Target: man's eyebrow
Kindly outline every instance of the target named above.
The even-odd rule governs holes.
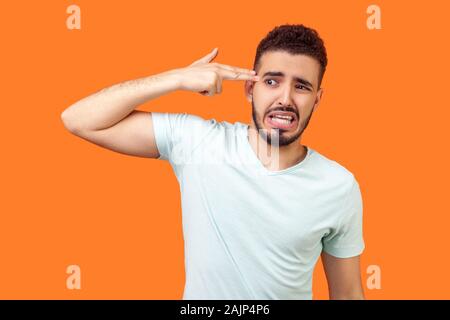
[[[267,76],[271,76],[275,77],[280,76],[278,77],[283,77],[286,75],[282,72],[276,71],[269,71],[264,73],[263,78]],[[303,84],[312,87],[310,88],[314,88],[314,87],[310,82],[305,79],[298,77],[294,77],[294,80]]]

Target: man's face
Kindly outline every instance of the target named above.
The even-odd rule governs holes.
[[[264,140],[271,144],[272,139],[279,139],[279,146],[286,146],[296,141],[306,128],[313,112],[318,105],[322,94],[322,89],[318,90],[318,79],[320,71],[320,63],[307,55],[293,55],[285,51],[264,52],[260,59],[260,67],[256,74],[261,78],[258,82],[247,81],[245,87],[247,97],[252,104],[252,116],[254,126]]]

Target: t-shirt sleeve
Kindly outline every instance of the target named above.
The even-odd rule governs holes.
[[[153,129],[156,143],[160,156],[158,159],[169,161],[176,171],[189,162],[192,154],[201,144],[203,139],[205,138],[216,123],[215,119],[206,120],[199,116],[185,113],[164,113],[152,112]]]
[[[345,210],[342,215],[337,228],[329,233],[326,237],[322,238],[323,250],[331,255],[340,258],[347,258],[359,255],[363,252],[365,245],[363,237],[363,208],[361,192],[358,182],[354,179],[353,183],[344,206]]]

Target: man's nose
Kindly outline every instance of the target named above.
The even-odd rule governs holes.
[[[282,89],[281,94],[279,98],[278,104],[280,104],[286,106],[293,106],[294,102],[293,101],[293,90],[291,86],[289,85],[285,85]]]

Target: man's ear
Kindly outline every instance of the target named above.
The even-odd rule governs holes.
[[[313,112],[318,108],[318,107],[322,97],[323,93],[323,88],[320,88],[318,92],[317,93],[315,103],[313,107],[312,113]]]
[[[255,81],[246,80],[244,85],[245,95],[248,101],[251,103],[253,98],[253,88]]]

